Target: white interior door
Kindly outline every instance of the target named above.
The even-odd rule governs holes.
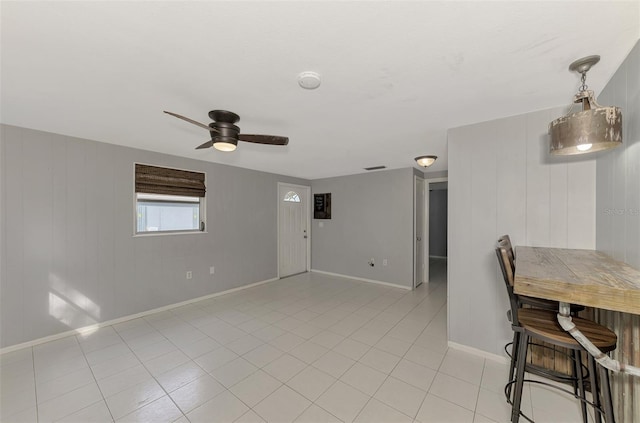
[[[414,216],[415,220],[414,224],[415,232],[414,236],[415,244],[414,250],[415,252],[414,264],[415,262],[414,277],[414,287],[417,287],[428,280],[426,274],[427,269],[426,262],[428,247],[428,237],[426,233],[426,225],[425,216],[428,198],[425,193],[425,181],[421,178],[415,177],[414,189],[415,193],[414,206],[415,204]]]
[[[309,213],[309,187],[295,185],[279,184],[279,276],[284,277],[308,271],[308,259],[309,237],[308,231]]]

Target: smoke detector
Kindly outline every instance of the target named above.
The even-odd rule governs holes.
[[[319,87],[321,83],[320,75],[318,73],[311,71],[307,71],[299,74],[298,77],[298,82],[301,87],[305,89],[311,90],[315,89]]]

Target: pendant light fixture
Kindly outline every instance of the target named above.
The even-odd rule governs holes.
[[[582,104],[582,111],[571,114],[572,110],[568,114],[557,119],[549,124],[550,146],[550,154],[555,155],[573,155],[589,153],[618,147],[622,142],[622,114],[619,107],[603,107],[596,103],[594,92],[588,89],[586,82],[586,75],[592,66],[599,62],[601,56],[593,55],[575,61],[569,66],[569,70],[580,73],[582,84],[574,98],[574,103]]]
[[[415,160],[419,166],[424,167],[426,167],[425,168],[430,166],[436,161],[437,157],[438,156],[432,155],[423,155],[425,156],[420,156],[415,158]]]

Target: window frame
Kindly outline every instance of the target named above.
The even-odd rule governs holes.
[[[204,175],[204,184],[207,185],[207,173],[204,171],[180,168],[166,165],[161,165],[138,162],[133,162],[133,176],[132,180],[133,186],[133,237],[161,236],[166,235],[175,235],[188,234],[207,233],[208,230],[206,221],[207,197],[191,197],[194,198],[199,198],[199,212],[200,228],[196,229],[187,229],[156,231],[138,231],[138,194],[146,194],[136,192],[136,166],[137,164],[141,165],[192,172],[200,173]],[[161,195],[170,197],[173,195],[167,194],[163,194]],[[177,195],[174,197],[187,197]],[[203,224],[205,229],[201,229]]]

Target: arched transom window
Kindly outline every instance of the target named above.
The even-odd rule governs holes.
[[[299,195],[295,192],[294,191],[290,191],[285,194],[283,201],[288,202],[293,202],[297,203],[301,202]]]

